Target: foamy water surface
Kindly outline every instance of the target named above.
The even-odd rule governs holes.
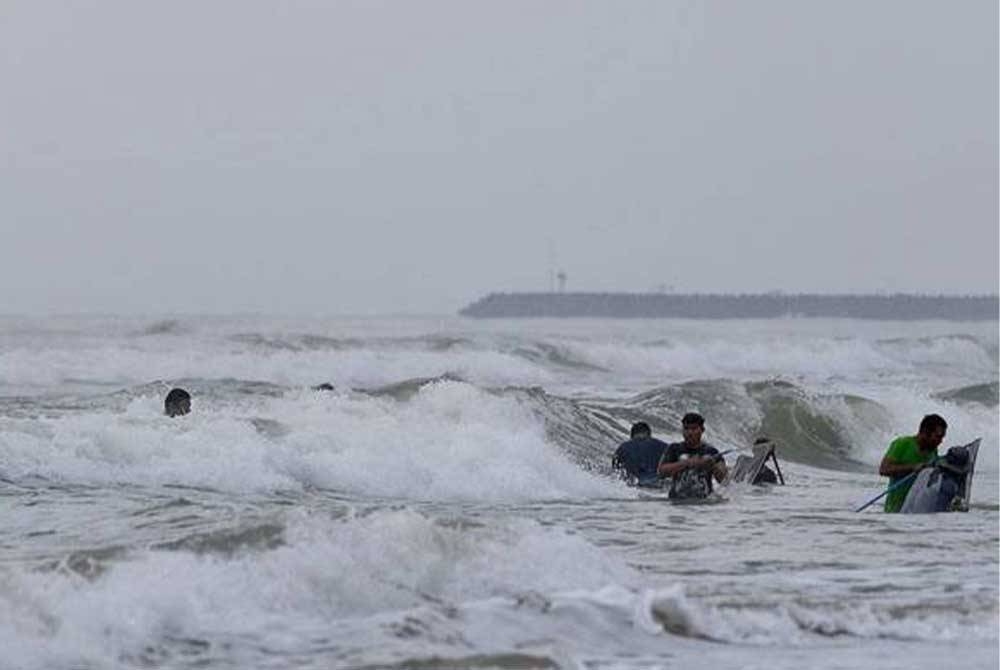
[[[460,668],[841,668],[998,667],[998,435],[996,323],[884,323],[843,320],[689,321],[472,321],[453,318],[342,319],[214,318],[2,318],[0,326],[0,668]],[[692,409],[707,416],[706,438],[721,448],[744,448],[762,432],[779,442],[786,487],[728,487],[722,504],[682,507],[626,487],[609,473],[610,454],[634,420],[647,420],[665,440],[679,439],[679,416]],[[890,438],[914,431],[922,414],[935,411],[950,423],[946,446],[983,438],[969,513],[914,516],[851,511],[885,487],[874,470]],[[193,414],[176,420],[162,416],[162,396],[176,384],[194,393]]]

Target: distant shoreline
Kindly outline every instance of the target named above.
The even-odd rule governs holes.
[[[541,292],[490,293],[460,310],[459,315],[476,318],[637,318],[739,319],[796,317],[815,318],[847,318],[881,320],[940,320],[973,321],[996,320],[1000,317],[1000,300],[997,295],[957,296],[906,294],[865,295],[861,294],[717,294]]]

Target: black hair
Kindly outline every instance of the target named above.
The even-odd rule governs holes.
[[[651,435],[651,430],[649,425],[645,422],[637,422],[632,425],[630,432],[630,437],[635,438],[641,435]]]
[[[682,419],[682,426],[697,425],[703,427],[705,422],[703,416],[695,412],[688,412]]]
[[[937,414],[930,414],[923,417],[919,426],[919,432],[929,433],[939,428],[945,432],[947,429],[947,423],[944,418]]]
[[[173,388],[168,393],[165,399],[165,406],[168,406],[176,404],[184,400],[190,400],[191,398],[190,394],[185,390],[181,388]]]

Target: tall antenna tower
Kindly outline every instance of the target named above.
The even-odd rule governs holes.
[[[555,292],[555,281],[556,277],[555,272],[555,260],[554,243],[550,238],[547,242],[548,284],[548,292],[551,293]]]

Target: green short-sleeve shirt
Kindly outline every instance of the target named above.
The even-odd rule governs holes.
[[[915,464],[928,462],[937,457],[937,449],[926,452],[920,451],[915,435],[896,438],[890,445],[885,456],[897,464]],[[913,482],[911,481],[889,493],[885,499],[884,512],[898,512],[902,506]],[[905,475],[890,478],[889,487],[907,476]]]

